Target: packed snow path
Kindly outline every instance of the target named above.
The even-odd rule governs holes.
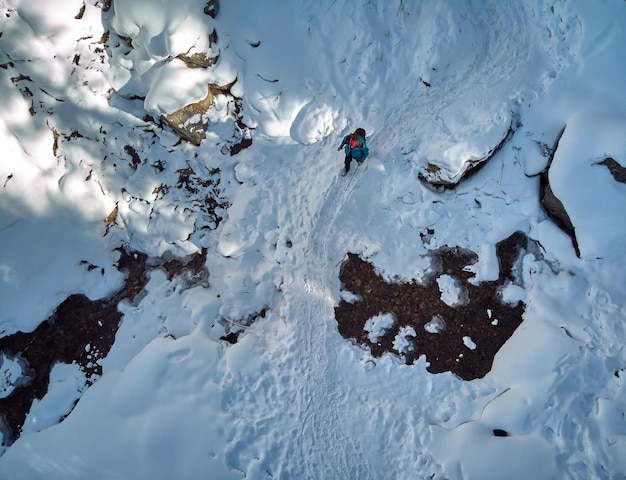
[[[337,262],[329,256],[329,245],[332,241],[337,216],[342,211],[354,185],[354,175],[363,174],[354,170],[350,176],[340,177],[335,164],[326,175],[321,175],[313,162],[302,174],[311,176],[310,191],[299,192],[308,200],[315,199],[314,212],[300,212],[308,215],[309,227],[304,229],[310,232],[298,256],[305,265],[292,265],[297,272],[303,272],[302,278],[296,280],[290,288],[296,288],[296,294],[292,296],[287,288],[285,299],[291,310],[288,318],[298,318],[304,359],[302,390],[299,396],[298,409],[301,413],[299,421],[304,431],[296,437],[300,455],[304,461],[304,475],[308,478],[329,478],[335,476],[343,478],[378,478],[377,472],[373,472],[363,451],[358,434],[346,425],[343,411],[350,406],[345,384],[337,375],[337,348],[329,339],[337,335],[336,326],[332,320],[335,292],[330,291],[328,286],[333,284],[333,279],[329,277],[329,272],[336,272]],[[335,176],[328,185],[320,184],[328,180],[328,173]],[[302,292],[309,302],[300,306]],[[340,165],[342,154],[338,154],[339,161]],[[324,192],[321,196],[316,193],[320,191]]]

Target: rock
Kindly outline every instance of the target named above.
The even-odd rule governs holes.
[[[179,54],[176,58],[184,62],[188,68],[207,68],[212,66],[216,64],[219,57],[218,56],[210,57],[203,53],[195,53],[190,55],[183,54]]]
[[[555,142],[554,154],[545,171],[541,174],[540,193],[541,203],[547,214],[571,239],[576,255],[583,259],[606,259],[618,257],[626,238],[623,210],[614,207],[625,203],[626,195],[623,185],[626,180],[626,169],[623,165],[626,154],[622,136],[626,123],[622,117],[606,114],[589,114],[572,117]]]
[[[506,143],[510,140],[520,124],[515,115],[512,115],[511,123],[498,143],[486,151],[484,155],[478,158],[471,158],[464,161],[463,166],[459,172],[450,172],[433,163],[428,163],[426,167],[419,173],[420,180],[437,189],[446,188],[444,189],[453,188],[464,179],[469,177],[478,171],[494,156],[499,152]]]
[[[228,93],[231,85],[222,87],[215,85],[209,84],[207,90],[207,96],[203,99],[197,102],[189,104],[176,111],[161,117],[166,124],[176,132],[183,139],[197,146],[199,146],[206,136],[206,132],[208,124],[208,112],[215,102],[215,95],[221,93]]]
[[[209,0],[204,8],[204,13],[209,16],[215,19],[219,11],[219,0]]]
[[[198,102],[190,104],[172,113],[161,117],[170,128],[183,139],[197,146],[199,146],[206,135],[207,122],[206,115],[209,109],[214,103],[214,97],[209,87],[207,96]]]
[[[580,253],[574,227],[569,216],[562,203],[554,194],[548,182],[546,184],[541,194],[540,201],[543,208],[548,217],[564,232],[570,237],[575,251],[578,257],[580,257]]]
[[[603,165],[607,167],[614,178],[618,182],[622,183],[626,183],[626,167],[624,167],[611,157],[607,157],[606,159],[598,163],[598,165]]]
[[[549,170],[560,141],[565,131],[566,125],[560,131],[552,147],[545,150],[549,155],[547,167],[540,175],[540,202],[547,216],[564,232],[570,237],[575,251],[578,257],[580,257],[580,253],[575,233],[575,228],[564,206],[554,193],[549,182]]]

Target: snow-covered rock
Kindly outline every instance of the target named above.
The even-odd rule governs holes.
[[[626,129],[626,122],[622,116],[605,113],[594,113],[576,116],[569,121],[560,140],[548,172],[548,185],[543,201],[560,222],[566,232],[573,236],[574,245],[580,257],[584,259],[613,259],[622,255],[623,247],[626,243],[626,216],[623,209],[615,206],[626,204],[626,184],[620,181],[620,173],[626,164],[626,144],[623,140],[623,133]]]
[[[501,118],[491,119],[486,122],[489,126],[486,132],[473,136],[448,147],[444,150],[439,158],[429,158],[425,167],[420,170],[419,177],[431,185],[437,187],[453,188],[464,178],[482,168],[512,137],[519,126],[518,121],[510,115],[502,115],[505,119],[510,120],[510,124],[501,125]]]

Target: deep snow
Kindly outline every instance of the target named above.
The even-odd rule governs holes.
[[[124,276],[115,267],[121,243],[154,257],[168,252],[179,257],[206,247],[210,287],[189,287],[153,269],[142,300],[119,304],[124,317],[100,379],[86,390],[83,372],[65,364],[54,368],[47,396],[34,403],[19,439],[0,456],[1,478],[449,478],[626,478],[625,248],[626,188],[597,163],[607,156],[626,166],[626,101],[622,86],[626,71],[626,3],[617,0],[441,1],[222,1],[215,20],[203,13],[206,1],[116,0],[108,12],[100,2],[0,0],[3,16],[0,40],[0,136],[4,153],[0,166],[0,332],[33,331],[69,293],[101,298],[121,288]],[[449,373],[428,374],[425,357],[409,367],[390,354],[377,359],[339,335],[333,309],[342,297],[338,268],[349,251],[368,259],[388,279],[418,280],[429,272],[428,250],[455,245],[478,253],[475,282],[498,278],[495,244],[518,229],[541,244],[545,261],[527,255],[521,267],[524,289],[509,293],[527,304],[523,323],[495,357],[491,373],[467,383]],[[232,98],[220,97],[209,115],[211,127],[200,148],[187,144],[150,120],[205,97],[207,83],[225,85],[236,80],[230,93],[242,99],[242,120],[254,144],[233,157],[222,152],[238,127]],[[578,259],[569,238],[544,214],[539,203],[539,176],[549,163],[539,144],[551,144],[566,125],[548,176],[573,221],[581,254]],[[358,125],[367,129],[371,157],[352,177],[341,177],[342,155],[335,150],[344,135]],[[435,163],[440,178],[457,182],[471,161],[485,156],[514,124],[519,125],[511,138],[483,169],[453,189],[438,192],[418,180]],[[205,207],[204,181],[216,167],[221,170],[220,194],[229,204],[218,227]],[[189,70],[176,56],[196,52],[220,56],[215,66]],[[3,396],[19,374],[17,363],[8,358],[1,367]],[[195,171],[197,193],[176,186],[185,167]],[[454,278],[439,278],[445,300],[454,302]],[[233,329],[242,330],[235,345],[219,339]],[[133,166],[127,145],[137,151],[142,163]],[[116,211],[107,234],[103,220]],[[267,312],[251,324],[242,320]],[[373,319],[371,335],[383,325]],[[467,337],[466,348],[481,348]],[[217,44],[207,41],[215,29]]]

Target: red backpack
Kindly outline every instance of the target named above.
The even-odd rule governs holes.
[[[363,144],[359,138],[352,138],[352,135],[349,139],[349,144],[350,148],[363,147]],[[365,131],[363,128],[357,128],[354,132],[354,136],[355,134],[357,137],[361,137],[364,142],[366,137]]]

